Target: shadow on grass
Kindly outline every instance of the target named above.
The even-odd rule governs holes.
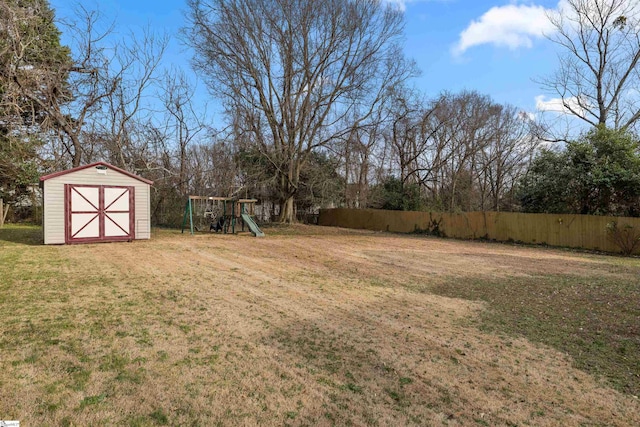
[[[42,227],[33,225],[27,225],[5,224],[4,226],[0,231],[0,247],[8,243],[22,245],[33,245],[37,246],[43,244]]]
[[[489,302],[490,310],[483,315],[484,327],[492,331],[501,331],[552,346],[572,356],[577,367],[585,371],[608,379],[611,384],[620,391],[634,395],[640,394],[640,306],[640,288],[636,270],[619,270],[620,275],[609,275],[585,277],[557,275],[550,275],[527,278],[515,278],[491,280],[458,281],[435,287],[435,292],[441,295]]]

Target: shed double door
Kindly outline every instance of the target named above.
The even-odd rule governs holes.
[[[134,240],[134,187],[128,186],[99,186],[65,184],[65,237],[66,243],[83,243]]]

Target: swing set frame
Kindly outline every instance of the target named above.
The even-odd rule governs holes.
[[[185,208],[181,232],[184,233],[188,220],[189,226],[190,234],[194,235],[194,231],[199,231],[195,225],[193,217],[194,213],[194,202],[200,201],[209,202],[222,202],[223,211],[222,212],[222,217],[224,221],[224,225],[222,228],[223,233],[227,235],[229,227],[231,227],[231,233],[236,234],[236,224],[242,214],[253,214],[255,205],[258,199],[243,199],[231,197],[221,197],[205,196],[189,195]],[[240,221],[242,225],[242,229],[244,232],[244,222]]]

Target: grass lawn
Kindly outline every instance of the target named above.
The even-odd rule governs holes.
[[[151,241],[70,246],[42,246],[40,228],[7,224],[0,234],[0,419],[17,419],[25,426],[84,425],[508,425],[640,425],[640,286],[640,260],[558,250],[304,226],[267,229],[263,240],[244,235],[190,235],[170,230],[155,230]]]

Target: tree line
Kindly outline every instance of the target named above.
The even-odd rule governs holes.
[[[562,56],[557,74],[545,78],[542,85],[558,94],[564,107],[563,115],[583,123],[582,132],[573,136],[549,120],[560,116],[537,117],[472,90],[427,96],[411,86],[418,71],[414,63],[403,55],[403,13],[389,4],[372,0],[188,0],[182,38],[193,53],[192,68],[225,110],[215,124],[195,96],[196,87],[187,70],[165,66],[162,59],[170,37],[150,29],[118,39],[113,25],[94,11],[78,6],[74,22],[58,22],[47,0],[7,0],[0,4],[0,197],[18,207],[30,196],[40,174],[102,160],[153,180],[152,219],[155,224],[177,225],[187,194],[226,196],[245,195],[260,198],[266,217],[288,223],[321,207],[339,206],[413,210],[426,209],[449,211],[498,210],[639,215],[640,169],[637,133],[640,44],[637,3],[620,0],[568,0],[562,14],[548,16],[558,29],[552,37]],[[70,42],[68,47],[61,43],[62,31]]]

